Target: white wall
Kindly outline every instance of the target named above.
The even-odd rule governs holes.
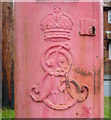
[[[104,81],[104,96],[108,96],[106,97],[110,96],[111,98],[111,81]]]
[[[109,58],[111,61],[111,42],[109,42]]]

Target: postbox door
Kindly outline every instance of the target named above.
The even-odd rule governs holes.
[[[16,31],[15,41],[15,104],[16,118],[98,118],[103,117],[103,52],[103,41],[102,32],[103,28],[102,13],[102,3],[96,2],[32,2],[19,2],[15,4],[15,33]]]

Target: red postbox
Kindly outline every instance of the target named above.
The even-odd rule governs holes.
[[[103,94],[104,90],[103,89],[103,32],[102,34],[103,28],[102,3],[98,2],[23,2],[19,2],[15,4],[15,33],[16,31],[15,40],[15,104],[15,110],[16,118],[104,118]]]

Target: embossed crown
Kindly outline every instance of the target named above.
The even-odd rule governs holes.
[[[44,39],[46,40],[53,41],[66,40],[70,40],[70,31],[72,30],[73,22],[71,18],[67,15],[63,13],[60,12],[60,8],[59,7],[55,7],[54,5],[54,11],[53,13],[49,13],[42,21],[41,26],[42,31],[43,29],[44,35]]]

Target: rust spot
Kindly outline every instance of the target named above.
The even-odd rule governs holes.
[[[100,77],[101,73],[100,67],[97,73],[98,77],[99,75]]]
[[[101,89],[101,80],[98,80],[98,91],[102,90]]]
[[[95,95],[95,91],[96,87],[95,89],[96,85],[95,84],[96,80],[95,82],[96,74],[95,68],[94,66],[93,78],[93,87],[94,93]]]
[[[76,113],[76,116],[80,115],[78,114],[80,113]]]
[[[95,92],[98,93],[101,91],[101,82],[102,81],[98,80],[95,86]]]
[[[87,76],[85,77],[92,75],[92,73],[88,71],[84,71],[84,70],[79,68],[75,68],[74,71],[79,74],[83,76]]]

